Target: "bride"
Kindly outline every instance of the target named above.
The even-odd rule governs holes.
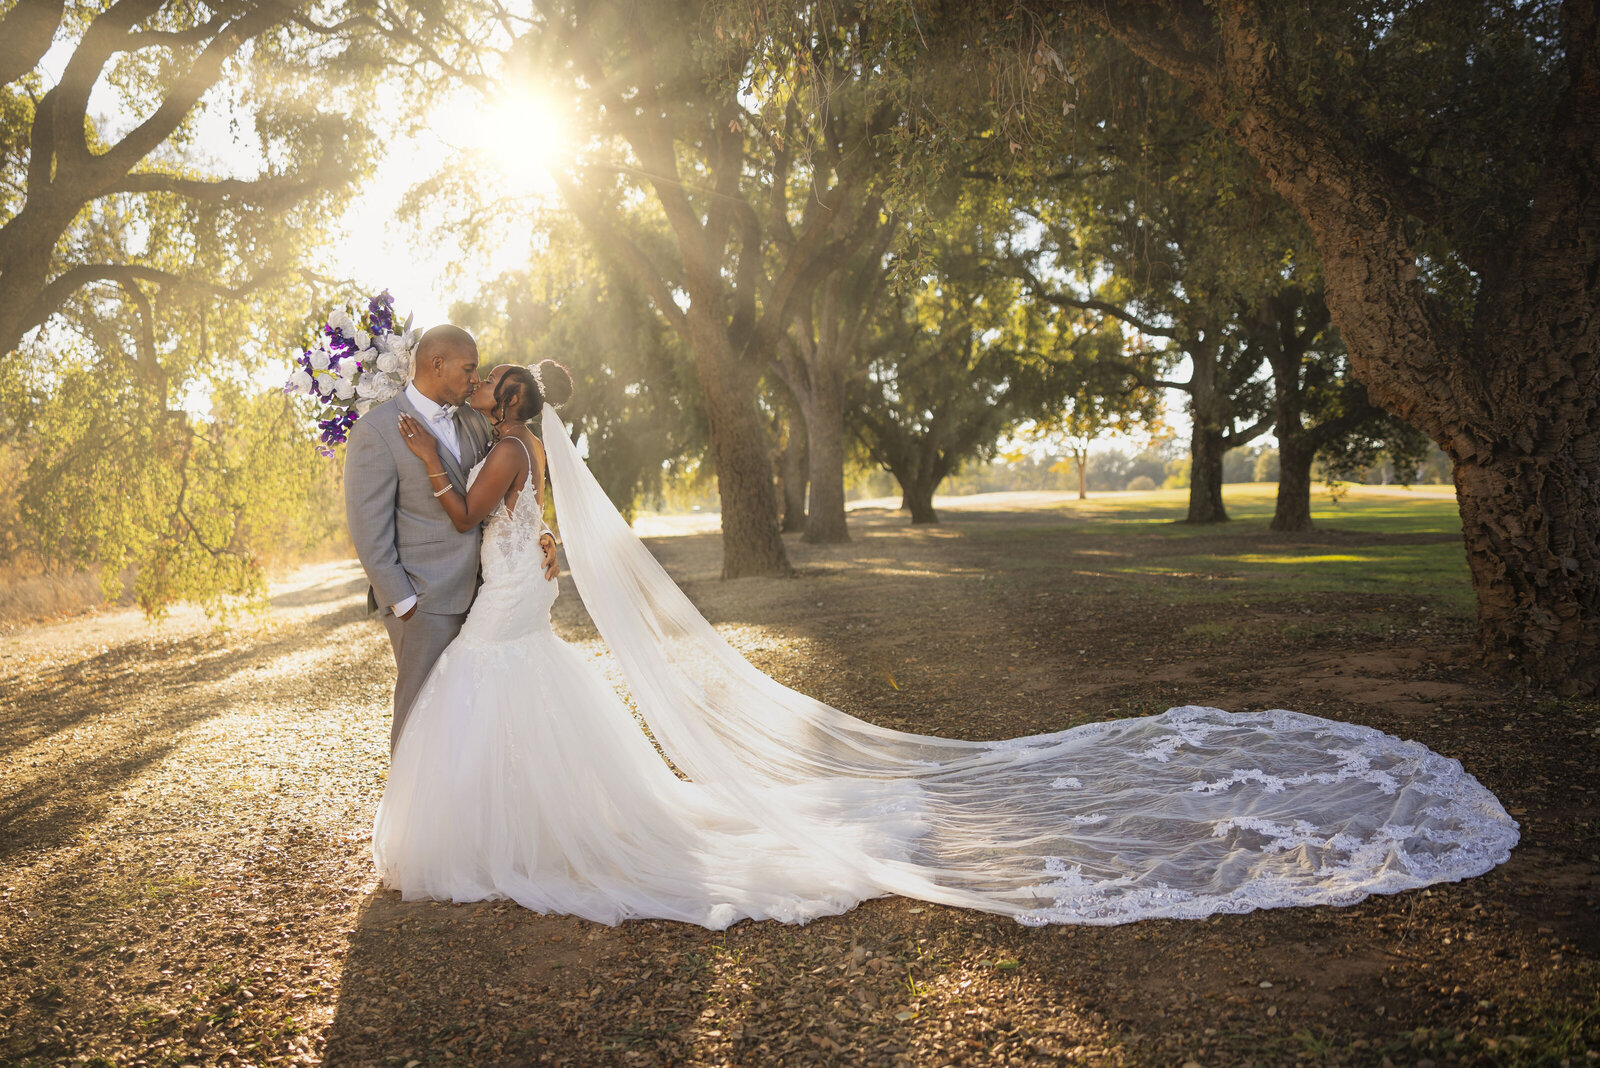
[[[466,502],[452,491],[441,502],[459,526],[485,513],[481,587],[463,629],[430,672],[401,736],[374,829],[374,854],[383,882],[409,899],[472,901],[507,897],[534,911],[571,914],[610,924],[633,918],[672,918],[719,930],[746,918],[803,923],[888,893],[1008,915],[1024,924],[1113,923],[1294,905],[1335,904],[1481,874],[1507,858],[1519,832],[1496,798],[1453,760],[1369,728],[1279,710],[1242,715],[1196,706],[1010,740],[966,742],[887,730],[838,711],[761,675],[716,633],[637,540],[582,462],[555,409],[572,390],[565,370],[548,360],[535,373],[518,366],[497,366],[469,403],[497,420],[501,439],[472,473]],[[549,619],[558,584],[545,580],[539,548],[547,461],[572,574],[589,613],[619,663],[633,699],[629,708],[586,657],[556,637]],[[406,441],[423,462],[438,461],[434,440],[415,422]],[[541,417],[543,447],[524,423]]]

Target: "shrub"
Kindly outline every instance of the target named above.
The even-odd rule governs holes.
[[[1129,491],[1144,492],[1156,489],[1156,484],[1153,479],[1146,475],[1140,475],[1128,481],[1125,488]]]

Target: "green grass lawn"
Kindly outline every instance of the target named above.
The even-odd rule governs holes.
[[[1326,491],[1314,491],[1311,500],[1314,521],[1318,529],[1386,533],[1458,534],[1461,524],[1453,492],[1447,487],[1404,488],[1348,485],[1337,504]],[[1072,514],[1116,524],[1139,524],[1148,529],[1168,527],[1175,536],[1214,534],[1219,528],[1181,524],[1187,510],[1188,492],[1185,488],[1137,493],[1096,494],[1083,501],[1067,497],[1061,506]],[[1223,501],[1235,526],[1264,530],[1273,515],[1277,486],[1272,483],[1226,484]]]
[[[1074,532],[1140,541],[1144,551],[1108,555],[1103,566],[1112,573],[1170,578],[1164,592],[1185,600],[1227,600],[1327,594],[1398,594],[1431,602],[1438,611],[1469,616],[1475,603],[1460,535],[1460,520],[1454,496],[1433,487],[1408,491],[1397,487],[1350,487],[1337,503],[1325,491],[1312,494],[1314,531],[1286,536],[1268,531],[1277,487],[1270,483],[1225,486],[1224,496],[1231,522],[1197,527],[1180,522],[1187,510],[1187,490],[1113,494],[1059,503]]]

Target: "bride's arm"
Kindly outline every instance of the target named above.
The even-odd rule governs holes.
[[[459,533],[469,531],[495,510],[513,484],[523,475],[522,450],[502,448],[500,443],[492,448],[482,468],[464,496],[449,481],[437,450],[437,443],[420,422],[406,415],[400,415],[401,432],[408,448],[424,462],[430,481],[438,492],[437,498]]]
[[[560,544],[556,534],[544,519],[545,503],[548,499],[547,487],[545,481],[548,468],[545,451],[542,443],[537,436],[532,436],[534,469],[531,473],[530,485],[535,488],[535,497],[540,513],[538,521],[541,539],[546,537],[550,538],[552,544]]]
[[[560,571],[556,552],[558,544],[557,538],[544,519],[544,503],[546,499],[544,480],[547,468],[545,452],[542,443],[537,437],[529,435],[533,445],[533,466],[528,484],[534,495],[534,503],[538,511],[537,523],[538,541],[543,553],[545,579],[554,581]]]

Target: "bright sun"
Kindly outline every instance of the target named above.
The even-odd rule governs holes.
[[[520,196],[543,195],[556,191],[550,170],[560,166],[570,149],[568,134],[558,114],[545,99],[529,91],[511,91],[487,102],[475,94],[459,94],[434,110],[429,126],[434,135],[446,145],[483,156],[498,172],[505,192]]]

